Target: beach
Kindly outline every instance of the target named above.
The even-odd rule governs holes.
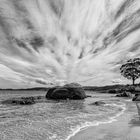
[[[95,126],[89,127],[79,132],[74,136],[69,139],[72,140],[140,140],[140,119],[139,117],[137,108],[135,103],[129,100],[129,101],[126,102],[126,109],[123,114],[122,114],[118,117],[114,118],[116,119],[110,123],[101,124],[97,126]],[[140,103],[137,104],[140,105]]]
[[[58,101],[48,100],[47,99],[37,103],[30,105],[15,105],[3,104],[2,101],[15,97],[19,98],[24,97],[28,97],[32,96],[36,97],[39,95],[45,97],[45,91],[32,91],[1,91],[0,94],[0,139],[3,140],[65,140],[140,140],[140,132],[139,134],[140,127],[140,123],[137,106],[135,102],[132,102],[130,98],[123,98],[117,97],[113,94],[102,93],[98,93],[93,91],[86,91],[86,95],[91,95],[91,97],[84,100],[62,100]],[[105,103],[103,104],[95,105],[95,101],[101,101]]]
[[[0,140],[140,140],[140,0],[0,0]]]

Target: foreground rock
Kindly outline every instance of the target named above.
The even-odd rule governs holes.
[[[139,94],[135,94],[135,95],[132,100],[133,101],[140,101],[140,92]]]
[[[106,103],[102,101],[97,101],[89,105],[94,105],[98,106],[103,105]]]
[[[68,84],[61,87],[56,87],[49,89],[46,95],[46,98],[50,99],[54,99],[55,100],[60,99],[64,100],[69,99],[78,100],[83,99],[87,97],[84,90],[81,85],[80,85],[76,83],[70,83],[72,84]]]
[[[116,97],[131,97],[131,92],[124,91],[124,92],[117,94]]]
[[[88,95],[86,95],[86,98],[92,98],[94,96]]]
[[[37,97],[27,97],[15,98],[9,99],[1,102],[2,104],[6,104],[19,105],[30,105],[34,104],[40,100],[44,98],[45,97],[39,96],[35,96]]]

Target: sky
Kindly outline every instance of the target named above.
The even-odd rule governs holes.
[[[18,88],[41,87],[55,86],[73,82],[79,83],[85,86],[100,86],[116,84],[128,84],[131,82],[121,76],[120,71],[120,66],[126,62],[130,58],[140,57],[140,0],[0,0],[0,88]]]

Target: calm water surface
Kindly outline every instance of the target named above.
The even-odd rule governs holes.
[[[88,126],[96,125],[103,122],[108,122],[112,120],[112,118],[123,111],[125,107],[125,104],[117,98],[112,98],[111,95],[99,94],[92,92],[87,91],[87,94],[94,96],[81,101],[51,101],[46,100],[46,102],[34,104],[35,105],[27,105],[23,106],[19,105],[13,106],[0,104],[0,140],[65,140],[67,139],[81,128]],[[45,92],[41,91],[0,91],[0,101],[14,97],[36,96],[41,95],[45,96]],[[105,100],[106,104],[107,105],[97,106],[92,105],[90,104],[98,100]]]

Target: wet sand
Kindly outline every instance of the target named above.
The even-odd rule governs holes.
[[[130,101],[128,102],[126,102],[126,109],[124,113],[116,119],[117,120],[111,123],[104,124],[100,124],[99,126],[90,127],[84,130],[82,130],[70,139],[71,140],[140,140],[140,118],[138,113],[138,109],[135,103]],[[138,105],[140,106],[140,102]]]

